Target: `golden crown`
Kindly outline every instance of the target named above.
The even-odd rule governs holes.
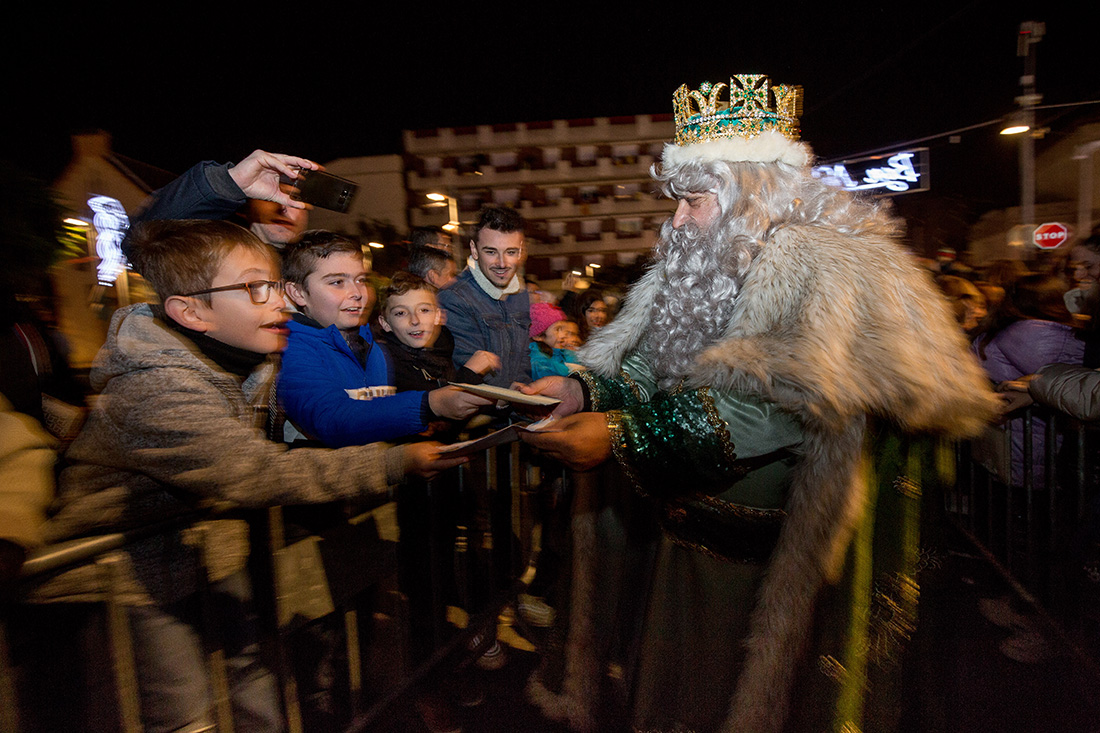
[[[684,84],[674,93],[675,141],[676,145],[688,145],[715,139],[732,138],[752,139],[764,131],[776,131],[792,141],[799,141],[799,118],[802,112],[802,90],[800,86],[772,85],[766,75],[743,74],[733,76],[729,84],[704,82],[698,90],[691,90]],[[728,87],[728,100],[719,99],[720,92]]]

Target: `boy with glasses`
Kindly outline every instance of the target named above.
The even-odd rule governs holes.
[[[285,345],[285,308],[275,252],[246,230],[224,221],[155,221],[134,229],[125,254],[156,292],[159,303],[134,305],[118,310],[91,373],[92,386],[101,393],[86,424],[67,454],[68,467],[60,476],[59,511],[46,526],[48,541],[134,529],[223,502],[245,507],[326,502],[386,492],[406,474],[429,476],[463,461],[439,457],[437,443],[289,451],[264,437],[255,405],[267,395],[275,367],[271,356]],[[248,528],[241,521],[219,520],[134,541],[119,553],[117,591],[132,627],[143,726],[146,731],[190,730],[213,724],[212,695],[199,629],[198,589],[209,580],[226,657],[231,701],[238,730],[283,730],[273,677],[259,658],[246,565]],[[102,568],[90,563],[60,576],[43,588],[42,594],[55,599],[98,599],[105,590]]]

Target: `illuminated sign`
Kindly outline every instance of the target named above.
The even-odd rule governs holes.
[[[927,190],[929,186],[928,175],[928,148],[917,149],[817,166],[812,169],[812,175],[829,185],[854,191],[869,191],[878,195],[892,195]]]
[[[129,226],[129,219],[119,200],[105,196],[94,196],[88,200],[88,204],[94,213],[93,224],[97,232],[96,252],[100,259],[97,269],[98,281],[101,285],[113,285],[118,276],[127,265],[121,250],[121,243]]]

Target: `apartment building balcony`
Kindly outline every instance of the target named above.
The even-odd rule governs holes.
[[[675,208],[674,202],[649,193],[640,193],[631,197],[621,197],[603,196],[594,201],[583,201],[576,199],[563,199],[553,202],[541,203],[525,200],[519,202],[518,211],[529,221],[535,222],[556,221],[572,221],[596,219],[614,220],[630,217],[665,217],[671,215]],[[439,225],[446,220],[438,209],[413,207],[409,211],[410,224],[415,227]],[[475,218],[475,209],[461,209],[463,220]]]
[[[652,155],[645,154],[636,156],[635,162],[617,162],[611,158],[600,158],[592,162],[560,160],[551,166],[539,169],[509,167],[499,170],[488,164],[480,165],[476,173],[465,172],[452,168],[444,168],[437,174],[422,174],[411,170],[407,172],[407,188],[413,191],[445,190],[450,191],[472,188],[525,185],[561,185],[573,183],[583,183],[621,179],[630,180],[648,179],[650,167],[656,161]]]
[[[547,220],[564,220],[629,216],[641,216],[659,213],[671,212],[674,208],[671,201],[646,193],[641,193],[633,197],[600,197],[596,202],[581,202],[571,199],[567,199],[541,204],[530,201],[521,201],[519,208],[520,213],[527,219]]]
[[[657,240],[657,232],[652,230],[644,230],[640,232],[602,232],[597,236],[589,237],[567,234],[554,241],[549,242],[531,241],[528,257],[546,257],[580,255],[599,253],[603,254],[619,252],[647,252],[653,248]]]
[[[674,126],[670,114],[656,115],[639,115],[623,117],[608,117],[499,125],[480,125],[475,127],[404,131],[404,146],[407,154],[423,156],[463,151],[480,152],[496,149],[510,149],[525,146],[549,146],[619,142],[650,139],[670,140],[674,133]]]

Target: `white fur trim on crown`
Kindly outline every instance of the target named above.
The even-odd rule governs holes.
[[[765,131],[750,139],[737,137],[715,139],[688,145],[665,144],[661,162],[666,165],[674,165],[692,161],[710,162],[719,161],[738,162],[742,161],[768,163],[775,162],[782,162],[795,167],[806,167],[813,161],[813,154],[809,144],[790,140],[777,131]]]

